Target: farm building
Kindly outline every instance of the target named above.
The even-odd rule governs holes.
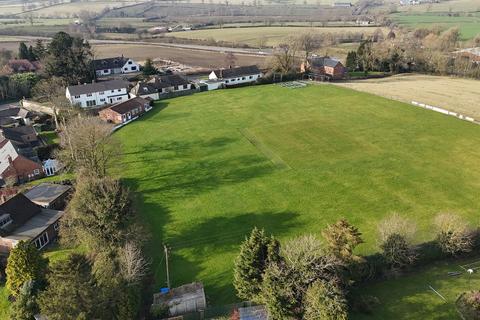
[[[128,82],[120,80],[109,80],[111,81],[99,82],[95,82],[69,86],[66,89],[66,96],[72,105],[78,105],[83,108],[92,107],[116,103],[127,100],[128,98]]]
[[[193,84],[181,75],[177,74],[173,74],[169,75],[156,76],[150,80],[145,82],[140,82],[131,90],[130,95],[145,98],[149,97],[154,100],[158,100],[169,96],[173,94],[181,94],[182,92],[186,93],[194,88]]]
[[[93,66],[97,77],[112,75],[119,74],[123,74],[127,73],[138,72],[140,68],[139,64],[132,59],[126,57],[120,56],[122,57],[116,57],[101,59],[93,60]]]
[[[315,80],[322,80],[341,79],[345,77],[347,70],[341,62],[337,59],[328,57],[319,57],[315,56],[308,59],[301,64],[301,72],[306,74],[311,78]]]
[[[0,205],[0,229],[2,232],[0,239],[0,254],[7,255],[13,247],[14,247],[21,241],[31,241],[40,250],[57,237],[59,227],[58,222],[63,215],[63,211],[47,209],[36,205],[25,196],[20,193]]]
[[[195,283],[187,284],[170,290],[166,293],[158,293],[154,294],[153,302],[153,306],[164,306],[168,307],[170,316],[177,316],[200,311],[205,310],[206,306],[206,299],[203,284],[196,281]]]
[[[25,196],[31,201],[36,204],[44,208],[60,210],[64,209],[68,195],[69,195],[71,190],[71,186],[52,183],[42,183],[38,185],[25,192]]]
[[[222,86],[233,86],[254,83],[262,77],[262,73],[256,65],[252,65],[250,66],[236,67],[232,68],[213,70],[209,75],[209,82],[208,80],[207,85],[210,83],[215,83],[220,84],[214,89],[216,89]],[[209,90],[213,90],[213,87],[209,85]]]
[[[132,120],[141,115],[147,111],[151,110],[150,104],[150,100],[139,97],[135,97],[126,101],[116,104],[108,108],[104,109],[99,112],[99,116],[101,119],[112,123],[119,124],[125,123]]]

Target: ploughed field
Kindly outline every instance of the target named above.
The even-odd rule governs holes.
[[[165,285],[163,243],[171,247],[170,264],[172,284],[178,285],[196,280],[203,281],[211,304],[221,304],[236,301],[232,281],[232,266],[241,242],[254,226],[264,228],[282,240],[308,233],[319,235],[325,225],[345,217],[362,231],[366,243],[360,246],[359,253],[368,254],[378,250],[376,243],[376,223],[393,211],[415,220],[419,226],[418,241],[433,239],[431,227],[435,213],[448,211],[458,213],[478,224],[480,181],[479,156],[480,128],[476,125],[437,113],[369,94],[331,85],[318,85],[295,89],[267,85],[209,92],[158,102],[149,114],[121,129],[115,134],[123,143],[123,156],[119,163],[119,173],[136,193],[139,211],[151,233],[149,248],[157,289]]]

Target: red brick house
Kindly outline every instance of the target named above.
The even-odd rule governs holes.
[[[59,224],[59,220],[63,215],[63,211],[54,210],[43,208],[35,204],[22,194],[20,193],[0,205],[0,255],[8,255],[11,249],[17,245],[21,241],[31,241],[40,250],[58,236]]]
[[[120,103],[119,103],[108,108],[104,109],[99,112],[99,116],[101,119],[112,123],[119,124],[125,123],[132,120],[141,115],[147,111],[151,110],[150,104],[150,100],[145,99],[140,97],[136,97]]]
[[[8,180],[12,180],[16,183],[22,183],[34,180],[44,176],[42,164],[34,161],[20,154],[10,140],[6,139],[0,142],[0,177],[4,183]]]
[[[342,63],[338,60],[333,58],[327,57],[311,57],[301,64],[301,72],[307,74],[311,79],[318,80],[324,80],[341,79],[345,77],[347,70]]]

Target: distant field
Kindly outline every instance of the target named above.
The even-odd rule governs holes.
[[[371,315],[351,314],[351,320],[366,320],[371,319],[375,320],[394,319],[400,320],[441,319],[461,319],[456,312],[454,303],[460,294],[465,291],[476,290],[480,287],[480,274],[478,271],[469,276],[459,265],[478,261],[478,258],[466,260],[438,262],[431,266],[426,267],[419,270],[414,270],[409,276],[401,276],[396,279],[386,281],[382,281],[369,285],[362,286],[358,290],[359,294],[376,296],[380,300],[380,304]],[[452,277],[447,274],[452,271],[459,271],[463,273],[460,276]],[[428,287],[431,286],[444,297],[447,301],[443,300]]]
[[[95,55],[100,58],[123,54],[124,55],[143,62],[147,58],[156,58],[170,60],[189,65],[207,68],[217,68],[225,63],[225,54],[218,52],[209,52],[201,50],[196,50],[162,47],[151,45],[119,44],[104,44],[100,45],[93,45]],[[236,54],[237,59],[236,63],[239,65],[247,65],[256,64],[260,66],[264,66],[266,59],[265,57],[244,55]]]
[[[355,81],[344,83],[339,83],[338,85],[351,88],[360,91],[364,91],[409,103],[413,100],[444,108],[480,119],[480,81],[467,79],[424,75],[400,75],[387,78]]]
[[[204,282],[207,295],[215,305],[236,301],[232,284],[233,259],[238,253],[240,243],[253,226],[262,227],[282,240],[307,233],[320,234],[325,225],[344,217],[360,229],[366,243],[360,246],[358,253],[370,253],[379,250],[375,241],[377,221],[394,211],[415,220],[418,226],[418,241],[432,239],[431,225],[435,214],[445,211],[456,212],[474,224],[478,224],[480,181],[479,158],[480,126],[388,99],[331,85],[312,85],[298,90],[271,85],[208,92],[157,102],[152,112],[114,133],[122,141],[124,153],[118,173],[135,193],[139,211],[152,235],[149,250],[157,288],[164,286],[165,280],[163,253],[160,249],[165,242],[171,246],[171,274],[174,286],[197,280]],[[423,319],[435,319],[435,313]]]
[[[399,24],[414,28],[419,27],[432,27],[434,24],[446,29],[453,27],[458,27],[464,40],[471,39],[480,34],[480,13],[469,16],[454,17],[444,14],[440,15],[436,14],[401,14],[393,15],[393,19]]]
[[[260,40],[264,40],[268,46],[273,46],[285,41],[287,37],[307,32],[318,33],[343,33],[350,32],[354,33],[358,32],[367,34],[371,34],[378,28],[374,27],[290,27],[250,27],[245,28],[234,28],[214,29],[198,30],[182,32],[176,32],[167,34],[167,36],[171,36],[179,38],[196,39],[213,39],[217,41],[223,41],[247,44],[254,47],[258,46]]]
[[[106,8],[116,8],[131,4],[139,3],[142,1],[89,1],[87,2],[77,2],[60,4],[38,9],[25,13],[25,15],[32,14],[40,16],[52,16],[61,17],[65,16],[70,17],[74,14],[78,14],[80,11],[84,10],[92,12],[100,12]],[[1,5],[0,8],[1,11]]]
[[[405,12],[471,12],[480,11],[480,2],[477,0],[444,0],[438,3],[407,6],[397,6],[397,10]],[[399,3],[395,0],[394,3]]]

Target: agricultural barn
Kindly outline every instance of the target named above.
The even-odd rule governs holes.
[[[212,71],[209,75],[209,81],[223,84],[225,86],[232,86],[246,84],[251,83],[255,83],[258,79],[262,77],[262,73],[256,65],[250,65],[252,66],[247,66],[216,70]],[[206,83],[209,84],[209,82]]]
[[[132,120],[141,115],[147,111],[151,110],[150,103],[151,100],[148,100],[140,97],[136,97],[120,103],[119,103],[108,108],[104,109],[99,112],[99,116],[101,119],[112,123],[119,124],[125,123]]]
[[[138,72],[140,69],[140,65],[133,60],[129,58],[121,56],[122,57],[117,57],[101,59],[93,60],[93,64],[95,72],[98,77],[119,74],[123,74],[127,73]]]
[[[130,91],[131,95],[144,98],[150,98],[154,100],[158,100],[169,95],[183,92],[193,89],[192,83],[182,76],[178,74],[169,75],[157,76],[146,82],[140,82]]]
[[[305,73],[311,78],[315,80],[322,80],[341,79],[345,77],[347,70],[344,66],[339,60],[327,56],[325,57],[311,57],[301,64],[301,72]]]
[[[83,108],[89,107],[93,107],[110,104],[117,103],[128,99],[128,82],[120,80],[113,80],[109,81],[88,83],[70,86],[66,87],[66,96],[72,105],[78,105]]]
[[[201,311],[206,309],[206,299],[203,284],[198,282],[194,283],[188,284],[175,288],[171,289],[164,293],[163,292],[154,294],[153,301],[153,306],[164,306],[168,307],[170,317],[171,316],[177,316]]]
[[[21,241],[31,241],[40,250],[49,243],[57,236],[59,227],[58,222],[63,215],[63,211],[54,210],[43,208],[35,204],[22,194],[20,193],[0,205],[0,229],[1,233],[0,242],[0,254],[7,255],[13,247],[14,247]]]

